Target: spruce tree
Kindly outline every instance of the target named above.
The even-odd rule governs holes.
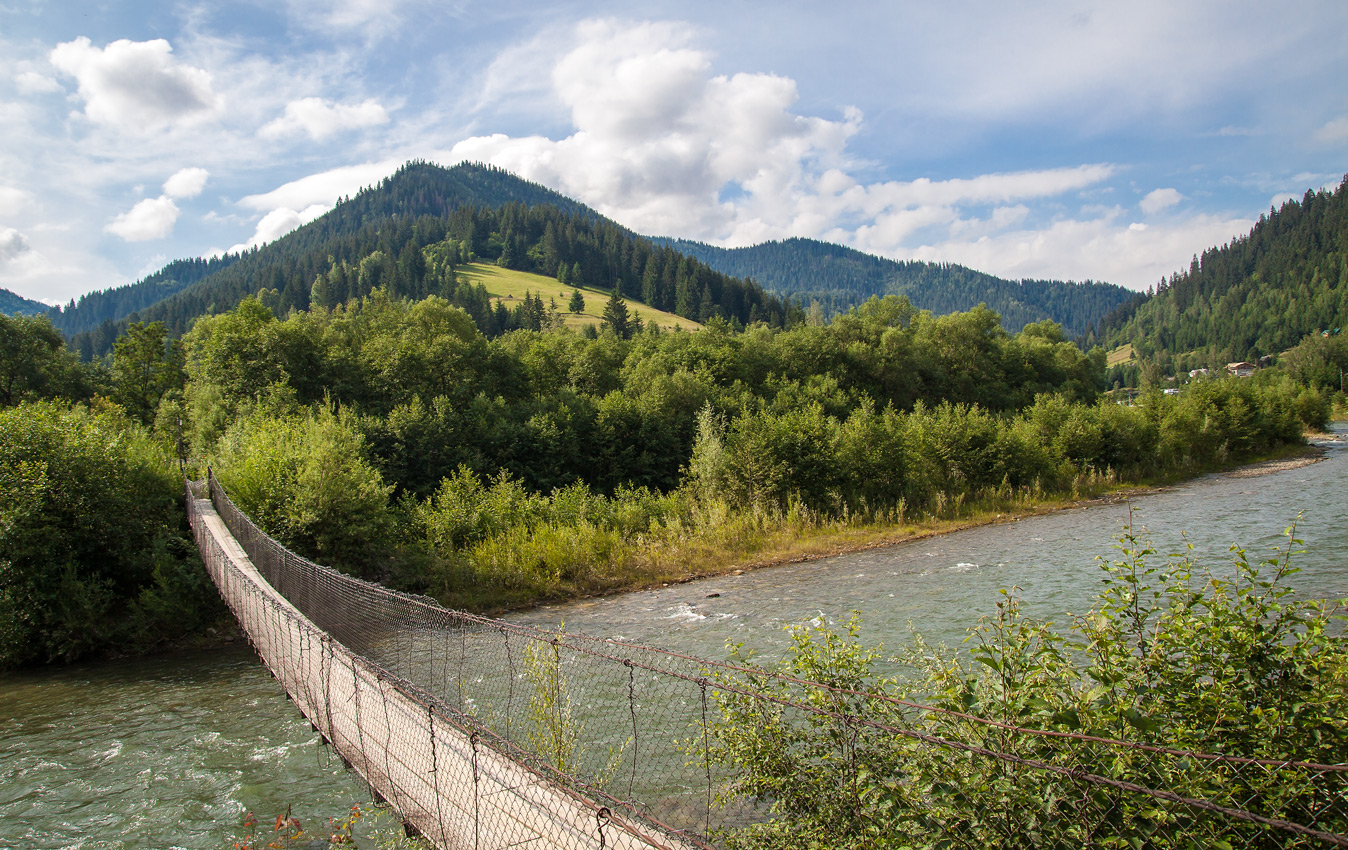
[[[604,325],[612,329],[619,338],[624,339],[631,338],[631,329],[627,305],[623,299],[619,288],[614,287],[611,295],[605,306],[602,316],[602,321]]]

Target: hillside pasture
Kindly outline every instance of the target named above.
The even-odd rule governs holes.
[[[493,299],[498,299],[510,308],[517,306],[527,294],[538,294],[547,305],[550,299],[555,301],[565,326],[578,330],[586,324],[601,324],[604,307],[609,297],[607,291],[582,286],[578,287],[562,284],[555,279],[527,272],[508,269],[485,263],[473,263],[456,267],[456,274],[473,284],[482,284]],[[626,299],[630,316],[639,317],[644,324],[657,323],[663,330],[676,327],[686,330],[698,330],[702,325],[689,319],[670,313],[653,309],[635,300]],[[567,308],[572,292],[579,289],[585,301],[584,311],[579,314],[570,313]]]
[[[1112,350],[1107,354],[1107,366],[1113,366],[1132,361],[1134,358],[1134,352],[1131,343],[1129,343]]]

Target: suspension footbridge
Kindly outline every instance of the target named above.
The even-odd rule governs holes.
[[[875,742],[901,742],[915,758],[946,760],[953,770],[986,771],[990,788],[1013,777],[1051,777],[1055,795],[1014,813],[991,792],[979,817],[953,817],[940,798],[914,799],[902,815],[909,836],[916,821],[932,847],[1089,847],[1134,817],[1156,818],[1149,846],[1213,846],[1241,834],[1270,847],[1348,847],[1348,766],[1192,753],[1159,746],[1037,729],[945,712],[954,723],[930,724],[938,709],[619,641],[553,633],[443,608],[433,600],[389,590],[299,557],[269,537],[233,504],[215,478],[187,484],[188,517],[207,569],[259,655],[318,734],[414,830],[442,850],[505,848],[710,850],[721,830],[768,818],[773,800],[720,795],[740,777],[712,754],[716,725],[727,703],[747,705],[787,730],[829,724],[838,731],[836,754],[782,753],[809,769],[812,759],[841,768],[835,795],[864,813],[861,750]],[[1290,792],[1279,799],[1194,794],[1218,776],[1248,788],[1271,776]],[[1184,780],[1173,788],[1135,780],[1136,776]],[[1128,763],[1134,771],[1125,778],[1104,768]],[[905,774],[901,766],[887,781],[901,789]]]

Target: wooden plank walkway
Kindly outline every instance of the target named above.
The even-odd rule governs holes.
[[[690,850],[696,845],[622,817],[576,791],[554,784],[491,746],[372,663],[355,654],[321,630],[262,577],[207,498],[191,500],[192,526],[206,566],[263,660],[314,727],[379,796],[391,803],[409,824],[443,850],[495,850],[499,848],[596,848]]]

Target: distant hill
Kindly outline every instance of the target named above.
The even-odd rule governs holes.
[[[163,321],[173,334],[183,334],[198,315],[229,309],[249,294],[270,293],[265,301],[278,313],[308,308],[315,280],[336,275],[324,298],[356,298],[377,283],[410,298],[431,291],[454,296],[480,320],[484,333],[513,326],[502,317],[486,317],[482,293],[454,292],[424,280],[423,262],[412,255],[450,237],[464,249],[459,262],[477,258],[500,262],[503,267],[554,276],[562,266],[583,276],[574,283],[608,291],[616,284],[627,298],[699,323],[717,315],[736,322],[786,323],[814,300],[829,314],[847,310],[874,295],[899,294],[937,315],[967,310],[983,302],[1000,314],[1009,330],[1046,318],[1059,322],[1069,336],[1081,337],[1130,295],[1123,288],[1093,282],[1009,281],[954,265],[891,261],[828,243],[796,239],[732,251],[692,242],[650,239],[632,232],[573,199],[494,167],[467,163],[450,168],[412,161],[378,184],[339,201],[333,210],[266,246],[222,258],[180,260],[133,284],[88,294],[49,314],[84,358],[105,354],[129,321]]]
[[[1174,274],[1151,295],[1140,294],[1104,319],[1096,335],[1111,348],[1131,344],[1137,357],[1157,363],[1165,374],[1238,361],[1252,361],[1290,349],[1312,332],[1348,326],[1348,179],[1347,175],[1335,191],[1307,191],[1301,200],[1290,200],[1260,218],[1249,234],[1195,256],[1188,269]]]
[[[119,287],[87,293],[61,307],[42,309],[47,310],[54,326],[69,336],[94,329],[104,322],[114,322],[166,299],[208,276],[228,267],[239,259],[240,255],[228,255],[218,258],[177,260],[137,282]]]
[[[486,302],[486,295],[445,277],[446,268],[476,259],[498,262],[501,267],[556,277],[563,272],[571,284],[606,290],[618,286],[626,297],[700,323],[716,315],[742,324],[760,320],[781,326],[791,315],[792,306],[760,289],[658,246],[560,194],[490,166],[463,164],[448,168],[414,161],[377,185],[341,201],[325,215],[266,246],[219,260],[181,261],[135,284],[87,296],[52,316],[84,358],[106,354],[128,321],[163,321],[172,334],[182,334],[199,315],[230,309],[245,297],[263,292],[265,303],[278,314],[308,308],[317,283],[325,302],[336,303],[362,296],[378,285],[400,298],[440,294],[470,311],[484,333],[503,332],[519,325]],[[434,269],[426,252],[434,245]]]
[[[47,305],[24,298],[8,290],[0,288],[0,315],[36,315],[48,311]]]
[[[213,259],[191,259],[174,261],[161,270],[133,284],[89,293],[50,313],[54,325],[69,336],[98,329],[104,322],[111,323],[99,337],[116,332],[127,318],[243,261],[242,276],[257,277],[280,256],[308,249],[342,235],[350,235],[365,226],[395,217],[444,216],[465,205],[495,208],[514,201],[529,206],[547,204],[594,221],[600,218],[593,210],[554,191],[489,166],[462,164],[448,169],[422,162],[412,162],[378,185],[338,204],[334,210],[266,247]],[[156,319],[167,319],[164,311],[157,311]]]
[[[809,239],[796,238],[730,250],[687,240],[663,239],[657,240],[726,274],[754,279],[770,293],[792,298],[805,305],[818,301],[827,316],[848,310],[873,296],[904,295],[916,306],[939,315],[968,310],[982,302],[1002,316],[1004,326],[1016,332],[1029,323],[1048,318],[1060,323],[1069,337],[1085,337],[1101,319],[1135,294],[1120,286],[1090,281],[1079,283],[1048,280],[1008,280],[957,265],[910,261],[893,261],[834,244]]]

